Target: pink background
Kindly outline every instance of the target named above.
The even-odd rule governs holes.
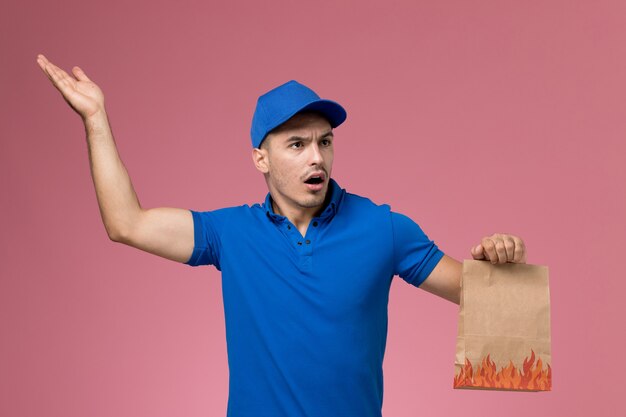
[[[0,416],[115,416],[120,417],[225,416],[228,375],[220,275],[213,267],[190,268],[108,240],[100,218],[89,170],[83,125],[34,62],[39,52],[66,70],[78,64],[103,90],[117,143],[143,207],[168,206],[203,210],[261,201],[268,190],[250,159],[249,126],[257,95],[293,77],[348,108],[347,122],[336,130],[334,177],[345,188],[411,216],[448,255],[462,261],[482,237],[497,232],[521,235],[528,247],[528,262],[550,267],[553,347],[553,391],[548,393],[477,392],[452,390],[457,306],[395,279],[391,288],[383,413],[387,417],[476,415],[491,416],[623,416],[624,352],[623,252],[625,246],[626,8],[625,1],[271,1],[238,1],[44,2],[8,0],[0,14],[1,253],[0,310]]]

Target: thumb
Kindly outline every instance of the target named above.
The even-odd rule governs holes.
[[[79,81],[91,81],[80,67],[76,66],[75,65],[72,69],[72,72],[76,77]]]

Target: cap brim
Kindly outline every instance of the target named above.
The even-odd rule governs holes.
[[[296,114],[305,111],[316,111],[322,113],[328,120],[333,129],[343,123],[346,119],[347,113],[341,105],[331,100],[319,99],[308,104],[303,107],[290,116],[291,117]]]
[[[306,111],[315,111],[321,113],[329,122],[332,128],[337,127],[345,121],[347,117],[347,112],[340,104],[334,101],[325,99],[317,99],[306,104],[295,111],[285,114],[273,123],[273,127],[267,130],[267,131],[256,147],[260,147],[261,144],[265,139],[269,133],[276,129],[297,114]]]

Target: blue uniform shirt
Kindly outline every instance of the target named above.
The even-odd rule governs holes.
[[[318,217],[313,218],[304,237],[286,217],[273,213],[269,192],[263,204],[246,205],[202,212],[192,211],[195,243],[192,256],[186,263],[192,266],[211,264],[221,271],[229,370],[228,417],[380,417],[383,399],[383,359],[386,345],[388,295],[393,276],[398,275],[416,287],[421,284],[444,255],[415,222],[405,216],[391,211],[389,205],[376,205],[368,199],[346,192],[330,179],[328,205]]]

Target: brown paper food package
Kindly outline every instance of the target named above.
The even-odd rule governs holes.
[[[547,266],[509,263],[493,265],[488,261],[464,260],[462,278],[455,366],[454,388],[527,391],[551,391],[551,380],[550,298]]]

